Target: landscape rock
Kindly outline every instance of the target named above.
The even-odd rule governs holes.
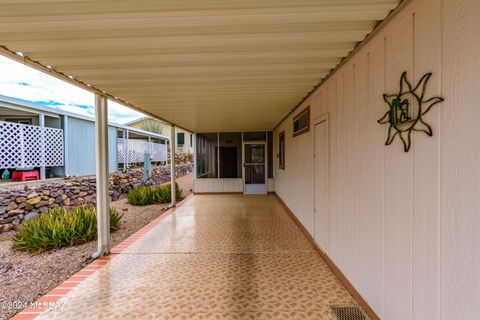
[[[7,212],[13,210],[17,208],[18,206],[15,202],[11,202],[7,205],[6,210]]]
[[[27,196],[27,199],[30,199],[35,198],[39,196],[39,194],[35,192],[31,193]]]
[[[1,224],[8,224],[12,223],[16,220],[21,219],[19,218],[20,214],[19,216],[12,216],[7,218],[3,218],[3,219],[0,223]]]
[[[44,206],[45,207],[40,207],[39,210],[41,213],[48,212],[49,210],[49,208]]]
[[[41,197],[37,196],[38,197],[30,198],[27,200],[26,201],[27,204],[34,205],[40,202],[41,201]]]
[[[22,209],[15,209],[7,212],[7,217],[15,216],[16,215],[22,214],[26,211]]]
[[[96,181],[95,176],[66,178],[62,181],[48,182],[40,184],[6,187],[0,186],[0,236],[12,235],[21,222],[58,207],[69,209],[76,207],[96,204]],[[152,166],[147,182],[143,180],[143,170],[139,168],[109,175],[109,194],[112,202],[127,196],[128,192],[139,185],[158,185],[170,181],[170,166]],[[175,175],[179,177],[189,173],[193,168],[192,160],[189,156],[177,155],[176,159]],[[182,163],[177,163],[179,158]]]
[[[3,263],[2,269],[1,267],[0,270],[0,274],[4,274],[8,272],[12,267],[12,264],[11,263],[7,261],[8,262]]]
[[[32,218],[38,215],[38,212],[33,211],[31,212],[30,212],[24,216],[25,221],[27,219],[28,219]]]
[[[0,224],[0,233],[2,233],[10,231],[14,229],[14,225],[12,224]]]
[[[18,204],[17,208],[19,209],[23,209],[23,208],[27,207],[27,203],[25,202],[26,200],[23,202]]]
[[[36,208],[45,207],[43,206],[48,206],[49,202],[48,204],[48,201],[44,201],[46,200],[42,201],[41,201],[35,205]]]
[[[26,197],[19,196],[21,197],[17,197],[15,200],[16,203],[19,204],[25,202],[27,200]]]

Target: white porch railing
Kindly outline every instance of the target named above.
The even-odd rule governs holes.
[[[142,163],[144,160],[144,152],[147,151],[150,153],[152,161],[167,161],[167,145],[145,141],[146,140],[133,139],[117,138],[117,163],[125,163],[125,159],[129,163]],[[128,149],[128,158],[126,155]]]
[[[63,166],[64,162],[64,149],[63,130],[54,128],[36,126],[0,121],[0,169],[13,168],[22,168],[52,166]]]

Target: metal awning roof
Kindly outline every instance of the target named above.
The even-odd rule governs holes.
[[[0,6],[0,44],[6,48],[2,53],[21,52],[30,60],[52,68],[37,67],[72,82],[100,90],[146,113],[194,131],[226,131],[271,129],[324,77],[398,5],[399,0],[186,0],[2,0]]]

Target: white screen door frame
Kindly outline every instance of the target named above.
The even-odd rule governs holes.
[[[268,172],[268,166],[267,141],[249,141],[247,142],[243,142],[242,149],[242,172],[243,180],[244,194],[267,194]],[[264,153],[263,158],[263,162],[246,162],[246,157],[245,155],[247,148],[251,148],[252,145],[262,145]],[[249,170],[261,170],[262,166],[264,175],[263,183],[249,183],[247,178],[247,174]]]

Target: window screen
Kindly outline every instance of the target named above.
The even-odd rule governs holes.
[[[310,117],[309,107],[305,109],[296,116],[293,120],[293,136],[296,136],[304,133],[309,131],[309,126],[310,122],[309,115]]]
[[[184,145],[185,143],[185,134],[183,132],[179,132],[178,134],[177,132],[177,145]]]

